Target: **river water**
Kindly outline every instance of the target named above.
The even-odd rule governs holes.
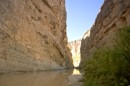
[[[77,70],[76,69],[72,70],[64,70],[52,71],[36,72],[20,73],[12,73],[4,74],[0,74],[0,86],[81,86],[82,84],[81,82],[77,82],[82,78],[82,74]]]

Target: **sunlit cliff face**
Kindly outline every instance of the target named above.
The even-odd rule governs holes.
[[[80,62],[80,52],[81,40],[79,39],[80,40],[75,40],[71,42],[69,42],[69,47],[71,51],[72,55],[73,63],[74,67],[78,67]]]
[[[73,63],[74,67],[78,67],[80,63],[81,59],[80,56],[74,56],[76,57],[72,57],[73,61]]]

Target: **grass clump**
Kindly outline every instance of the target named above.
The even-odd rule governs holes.
[[[126,27],[118,30],[116,39],[115,44],[112,48],[106,47],[101,48],[96,50],[91,57],[91,58],[88,59],[85,66],[85,72],[84,77],[85,75],[84,85],[87,86],[128,86],[130,78],[130,73],[129,69],[130,65],[130,27]]]

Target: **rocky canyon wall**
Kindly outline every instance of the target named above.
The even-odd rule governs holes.
[[[81,45],[81,65],[80,65],[81,67],[86,59],[87,61],[87,59],[96,48],[99,48],[103,46],[113,46],[111,45],[115,42],[114,41],[115,34],[118,29],[119,28],[127,26],[130,26],[130,0],[105,0],[103,6],[102,5],[101,10],[98,15],[96,19],[94,24],[90,30],[90,36],[83,37]]]
[[[80,49],[81,43],[81,39],[77,40],[76,40],[69,42],[69,47],[71,51],[72,55],[73,56],[80,55]]]
[[[32,71],[43,70],[62,69],[72,67],[73,67],[72,63],[71,54],[67,46],[66,27],[66,20],[65,1],[63,0],[0,0],[0,72],[15,71]]]

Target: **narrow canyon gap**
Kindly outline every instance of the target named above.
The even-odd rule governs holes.
[[[86,29],[90,29],[94,22],[96,17],[100,10],[101,6],[102,5],[104,0],[100,0],[95,2],[95,0],[81,0],[83,1],[77,0],[76,1],[70,0],[66,0],[66,4],[67,16],[67,33],[69,42],[69,46],[72,54],[73,62],[74,66],[77,67],[78,67],[81,59],[80,58],[80,49],[82,36],[83,36],[86,30]]]

